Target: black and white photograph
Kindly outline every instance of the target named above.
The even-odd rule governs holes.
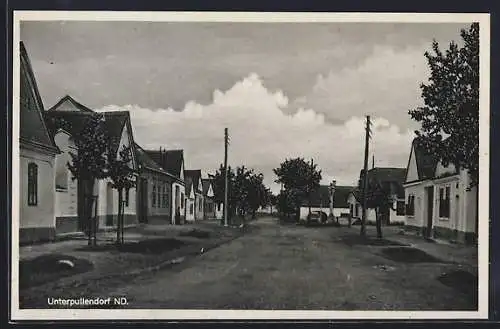
[[[12,316],[18,319],[353,319],[372,318],[424,319],[487,318],[488,309],[489,143],[489,14],[201,13],[190,12],[52,12],[14,11],[13,61],[12,230]]]

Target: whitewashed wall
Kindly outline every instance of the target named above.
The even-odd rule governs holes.
[[[55,228],[55,156],[41,153],[33,150],[22,148],[20,150],[20,186],[19,190],[20,212],[20,228],[27,228],[48,227]],[[32,162],[38,166],[38,180],[37,185],[38,191],[37,195],[38,201],[36,206],[28,206],[28,164]]]

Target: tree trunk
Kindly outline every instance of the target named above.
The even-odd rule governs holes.
[[[116,229],[117,237],[117,244],[121,244],[121,226],[120,224],[121,220],[122,198],[123,198],[121,189],[119,189],[118,192],[118,206],[117,225]]]
[[[381,220],[381,216],[379,208],[376,208],[375,211],[376,217],[376,221],[377,237],[378,239],[382,239],[382,231]]]
[[[83,178],[79,181],[83,184],[83,201],[82,214],[83,218],[82,222],[84,223],[84,231],[88,238],[88,245],[92,245],[93,228],[92,213],[92,206],[93,202],[92,197],[93,193],[94,179],[92,178]]]

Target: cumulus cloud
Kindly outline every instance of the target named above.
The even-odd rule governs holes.
[[[289,114],[290,101],[283,92],[269,90],[257,74],[250,74],[225,91],[215,90],[213,94],[213,101],[206,106],[193,101],[188,102],[182,111],[177,111],[171,108],[163,109],[151,109],[143,108],[138,105],[111,105],[103,107],[98,111],[109,111],[126,110],[130,111],[136,141],[146,149],[172,148],[184,148],[186,169],[201,169],[206,173],[215,171],[223,161],[224,151],[223,135],[225,126],[229,129],[230,140],[229,153],[229,164],[235,166],[243,164],[265,174],[265,183],[277,191],[278,186],[272,182],[275,178],[272,169],[277,167],[285,158],[296,157],[313,158],[323,172],[323,183],[327,184],[332,179],[336,179],[339,184],[351,185],[356,184],[363,161],[365,119],[361,116],[352,116],[341,124],[333,124],[327,121],[323,115],[310,108],[300,108],[293,114]],[[386,118],[373,117],[373,140],[370,146],[376,157],[376,165],[400,167],[405,167],[413,134],[410,130],[401,130]]]
[[[310,92],[294,101],[296,107],[310,107],[327,115],[327,119],[334,121],[344,121],[354,115],[375,114],[382,117],[391,118],[393,123],[406,126],[410,123],[408,111],[421,103],[421,92],[419,87],[420,83],[427,80],[429,72],[423,52],[423,47],[410,47],[397,50],[391,47],[376,46],[370,56],[357,66],[348,66],[340,70],[331,71],[326,74],[319,74]]]

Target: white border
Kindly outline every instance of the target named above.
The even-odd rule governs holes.
[[[83,11],[14,11],[13,30],[13,100],[19,100],[19,61],[20,21],[50,21],[55,20],[78,21],[136,21],[175,22],[268,22],[275,23],[296,22],[309,23],[313,22],[390,23],[463,23],[480,22],[480,162],[479,221],[478,233],[479,237],[478,256],[479,291],[478,311],[298,311],[278,310],[268,311],[240,310],[142,310],[128,309],[124,310],[28,309],[19,309],[18,287],[19,225],[19,139],[14,137],[19,135],[19,101],[13,101],[12,190],[12,245],[11,316],[12,320],[137,320],[145,319],[152,320],[247,320],[251,319],[268,320],[286,320],[379,319],[488,319],[489,211],[489,122],[490,68],[490,14],[394,13],[309,13],[203,12],[139,12]]]

